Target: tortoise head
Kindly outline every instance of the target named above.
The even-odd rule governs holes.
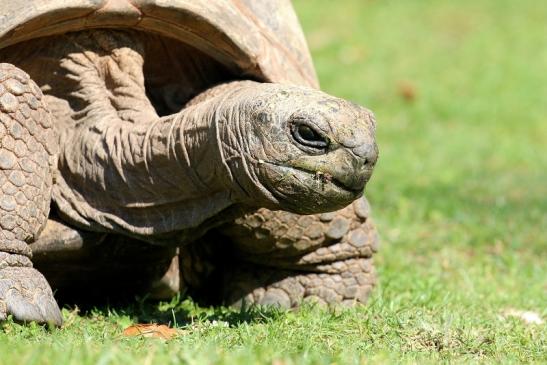
[[[246,175],[271,196],[282,209],[302,214],[309,214],[335,210],[345,206],[362,195],[366,184],[370,178],[378,156],[378,151],[375,139],[375,123],[373,114],[368,110],[351,102],[334,97],[311,88],[274,84],[253,84],[253,92],[247,94],[239,108],[240,114],[239,120],[245,120],[244,126],[234,123],[242,141],[241,149],[244,155]]]

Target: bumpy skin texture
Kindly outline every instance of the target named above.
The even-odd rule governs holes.
[[[273,304],[288,308],[298,306],[303,300],[310,300],[324,304],[337,304],[352,305],[365,302],[375,283],[375,274],[372,263],[372,254],[377,251],[378,237],[373,225],[369,218],[369,208],[365,199],[361,198],[349,206],[337,212],[304,216],[282,211],[271,211],[263,209],[237,220],[234,224],[223,231],[235,244],[238,259],[243,265],[236,265],[226,278],[225,295],[228,303],[234,304],[242,301],[266,305]]]
[[[52,196],[60,217],[70,224],[88,230],[126,235],[147,242],[175,247],[194,242],[207,232],[223,226],[220,231],[233,245],[233,258],[226,267],[225,299],[232,303],[245,295],[250,302],[294,306],[306,297],[327,303],[363,301],[373,281],[369,258],[372,250],[365,242],[372,241],[373,231],[353,206],[336,214],[336,219],[311,214],[343,208],[361,196],[375,164],[378,153],[374,137],[375,123],[371,112],[355,104],[306,87],[245,81],[233,81],[211,87],[170,115],[159,116],[147,93],[144,64],[158,56],[147,53],[149,36],[132,31],[89,30],[18,45],[8,56],[13,62],[25,66],[44,89],[59,132],[60,150]],[[6,271],[9,286],[17,288],[16,281],[29,276],[28,285],[41,282],[28,273],[18,276]],[[39,195],[44,207],[50,202],[47,181]],[[42,298],[42,290],[24,287],[19,291]],[[40,303],[46,317],[51,312],[46,304]]]
[[[49,211],[52,181],[52,168],[55,163],[56,141],[52,126],[51,116],[44,106],[40,89],[32,82],[27,74],[9,64],[0,64],[0,320],[12,313],[17,320],[26,321],[51,322],[60,325],[62,321],[60,313],[48,283],[42,275],[32,267],[30,250],[26,243],[35,240],[45,224]]]
[[[371,256],[378,250],[378,235],[371,219],[368,201],[363,197],[347,207],[336,212],[311,215],[300,215],[283,211],[273,211],[263,208],[239,218],[232,223],[222,226],[217,234],[210,235],[182,249],[181,258],[182,282],[192,291],[196,291],[198,297],[211,290],[218,290],[215,299],[231,305],[251,304],[276,305],[287,308],[296,307],[303,301],[310,300],[323,304],[337,304],[352,305],[365,303],[376,280]]]

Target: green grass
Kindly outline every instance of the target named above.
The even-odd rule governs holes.
[[[546,325],[527,325],[515,318],[502,319],[501,314],[506,309],[532,310],[547,319],[547,39],[546,35],[547,4],[537,0],[444,0],[321,1],[300,0],[294,1],[308,39],[324,91],[359,102],[376,111],[381,158],[368,191],[383,243],[377,262],[381,279],[368,307],[343,311],[323,311],[309,306],[296,313],[253,309],[240,313],[224,308],[200,308],[188,301],[130,307],[122,311],[103,309],[81,314],[65,309],[65,328],[49,330],[36,326],[22,326],[9,322],[0,326],[0,364],[149,364],[208,363],[231,364],[262,363],[291,364],[487,362],[492,363],[547,363]],[[185,335],[168,342],[120,337],[122,329],[130,323],[150,319],[175,321]]]

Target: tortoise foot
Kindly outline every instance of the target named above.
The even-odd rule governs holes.
[[[312,301],[327,305],[351,305],[365,303],[376,282],[372,256],[377,251],[379,240],[374,224],[370,217],[370,208],[366,199],[362,197],[345,208],[331,213],[308,215],[300,215],[282,211],[272,211],[262,209],[238,219],[231,225],[224,228],[223,233],[231,238],[234,245],[235,258],[224,276],[224,296],[230,304],[239,304],[243,301],[264,305],[276,305],[282,307],[297,307],[301,302]]]
[[[212,294],[209,302],[240,306],[244,303],[292,308],[309,301],[324,305],[336,305],[349,306],[365,304],[376,283],[376,275],[373,263],[373,254],[378,250],[379,238],[370,214],[370,209],[365,198],[361,198],[345,208],[335,212],[311,215],[300,215],[283,211],[271,211],[263,208],[242,217],[205,236],[194,244],[183,247],[180,252],[181,284],[198,300]]]
[[[57,326],[61,326],[63,322],[61,312],[57,303],[54,298],[50,286],[42,274],[32,267],[8,267],[0,269],[0,321],[6,319],[8,315],[12,314],[16,321],[25,322],[29,322],[48,323]]]
[[[244,304],[256,304],[266,306],[274,306],[287,309],[296,307],[305,302],[312,302],[321,305],[337,305],[350,306],[365,304],[376,282],[376,277],[371,258],[358,258],[322,265],[317,272],[272,269],[253,265],[240,266],[232,273],[225,288],[227,304],[239,307]]]

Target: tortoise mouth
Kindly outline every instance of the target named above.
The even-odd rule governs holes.
[[[314,171],[311,171],[296,167],[273,163],[266,163],[274,173],[266,173],[270,176],[265,184],[270,192],[280,200],[283,209],[295,212],[301,214],[311,214],[336,210],[346,206],[362,195],[364,189],[354,189],[347,186],[336,178],[325,179]]]
[[[297,167],[289,167],[295,170],[298,170],[312,176],[314,180],[318,181],[318,183],[323,184],[330,184],[336,187],[340,190],[342,190],[356,194],[363,192],[364,187],[355,188],[348,185],[336,177],[326,173],[319,171],[312,171],[304,169]]]
[[[355,194],[360,194],[364,191],[364,186],[360,187],[354,187],[347,184],[337,177],[327,173],[317,170],[311,170],[307,169],[297,166],[293,166],[285,164],[268,161],[264,162],[268,164],[287,171],[298,172],[300,175],[303,174],[309,178],[311,177],[318,185],[322,185],[322,189],[327,185],[331,185],[337,188],[337,190],[348,192]]]

